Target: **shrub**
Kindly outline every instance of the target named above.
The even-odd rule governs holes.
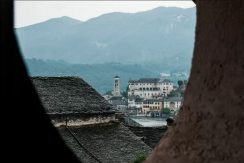
[[[133,163],[141,163],[146,160],[146,156],[144,155],[141,155],[137,156],[137,157],[134,161]]]
[[[162,113],[165,114],[170,114],[170,109],[168,108],[164,108],[163,110],[162,108]]]

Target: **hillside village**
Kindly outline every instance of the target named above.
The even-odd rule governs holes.
[[[194,8],[184,10],[175,8],[169,16],[165,12],[171,12],[170,8],[159,7],[152,10],[133,14],[129,13],[111,13],[83,22],[65,16],[48,20],[44,22],[15,29],[30,73],[32,83],[35,87],[44,108],[54,126],[58,131],[63,140],[81,162],[96,163],[138,162],[142,156],[146,158],[157,145],[167,130],[174,121],[168,123],[168,119],[176,117],[181,107],[187,82],[181,80],[187,78],[190,65],[192,44],[194,37],[193,31],[195,23]],[[161,119],[159,124],[152,126],[146,126],[136,121],[133,117]],[[101,96],[106,91],[110,89],[110,85],[107,81],[115,74],[119,74],[122,78],[114,76],[110,91]],[[177,50],[167,47],[173,44],[178,44]],[[179,80],[178,85],[174,84],[175,79]],[[160,73],[161,78],[153,78]],[[161,59],[168,63],[162,65]],[[148,40],[149,35],[152,39],[148,42],[143,40]],[[39,48],[41,43],[46,48]],[[162,27],[155,30],[154,26]],[[126,86],[128,80],[126,91],[122,90]],[[94,32],[89,32],[92,28]],[[164,41],[163,45],[159,41]],[[165,72],[161,73],[162,68]]]
[[[165,133],[170,124],[157,126],[158,127],[150,127],[144,126],[134,120],[129,116],[167,117],[172,116],[176,116],[181,107],[186,81],[179,81],[177,88],[170,80],[157,78],[145,78],[129,81],[127,91],[121,93],[120,86],[120,77],[116,75],[113,79],[113,92],[106,94],[102,97],[99,93],[81,78],[72,76],[60,77],[43,77],[37,76],[31,78],[44,107],[52,122],[59,132],[64,141],[81,162],[87,162],[91,163],[96,162],[132,162],[136,160],[141,156],[146,157],[151,153],[153,148],[157,145],[159,141]]]
[[[113,79],[113,90],[106,93],[102,96],[118,110],[126,114],[136,116],[144,116],[159,117],[163,117],[176,116],[181,108],[187,81],[178,80],[178,86],[175,86],[173,82],[167,79],[159,78],[143,78],[136,80],[129,80],[126,92],[121,93],[120,88],[120,77],[116,75]]]

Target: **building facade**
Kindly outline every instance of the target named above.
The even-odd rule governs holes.
[[[165,98],[173,89],[173,82],[170,82],[172,81],[166,79],[162,80],[158,78],[141,78],[143,79],[135,80],[130,80],[128,84],[128,96],[136,95],[144,99],[149,99],[156,98],[164,96]]]
[[[146,115],[152,113],[158,112],[159,113],[163,108],[163,99],[148,99],[143,101],[142,113]]]
[[[182,105],[183,99],[182,97],[171,97],[169,98],[165,98],[164,101],[164,105],[163,103],[164,107],[163,105],[164,108],[168,108],[172,111],[176,111],[179,110]]]

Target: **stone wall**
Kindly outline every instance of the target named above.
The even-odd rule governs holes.
[[[168,130],[158,146],[154,150],[151,156],[147,159],[146,163],[226,163],[244,163],[244,94],[244,4],[244,0],[195,0],[197,8],[197,20],[195,42],[194,52],[190,77],[186,90],[183,107],[180,113],[175,125]]]

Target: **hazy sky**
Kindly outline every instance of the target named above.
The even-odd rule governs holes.
[[[52,18],[64,16],[68,16],[74,18],[85,21],[91,18],[96,17],[103,14],[113,12],[128,12],[132,13],[136,12],[149,10],[161,6],[169,7],[171,6],[185,8],[192,7],[196,5],[191,1],[15,1],[15,27],[20,27],[29,25],[44,21]]]

